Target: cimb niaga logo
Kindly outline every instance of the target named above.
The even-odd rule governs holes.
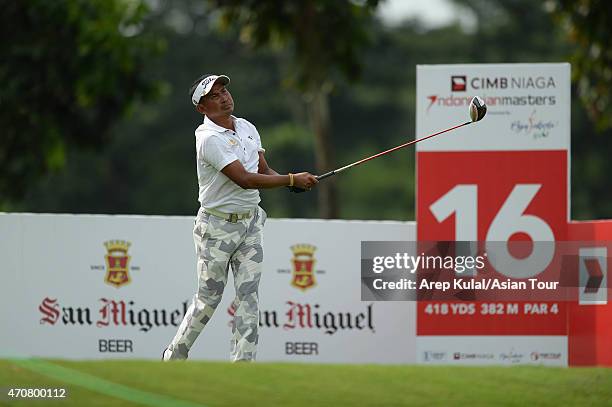
[[[454,75],[452,76],[451,77],[451,91],[455,92],[460,91],[466,91],[466,87],[467,79],[465,75]]]
[[[494,359],[494,355],[491,353],[478,353],[472,352],[468,353],[462,352],[454,352],[453,355],[453,360],[490,360]]]

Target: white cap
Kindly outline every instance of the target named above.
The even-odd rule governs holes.
[[[230,83],[230,77],[223,75],[208,75],[199,83],[194,92],[192,96],[192,102],[194,106],[198,104],[201,98],[202,97],[209,93],[215,83],[216,83],[219,79],[224,86]]]

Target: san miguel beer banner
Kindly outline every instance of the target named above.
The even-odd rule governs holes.
[[[0,274],[2,278],[0,305],[2,332],[0,336],[0,357],[27,357],[32,356],[79,359],[114,358],[159,358],[176,331],[196,290],[196,262],[191,233],[193,219],[188,217],[166,217],[0,214]],[[337,222],[269,219],[265,227],[264,269],[260,285],[260,342],[257,360],[350,363],[415,363],[415,305],[410,303],[383,303],[360,300],[360,249],[362,240],[415,240],[415,223]],[[212,319],[190,352],[192,359],[229,360],[234,291],[233,280],[230,276],[223,298]]]

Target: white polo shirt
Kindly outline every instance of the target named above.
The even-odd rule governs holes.
[[[223,174],[221,170],[235,160],[239,160],[247,172],[258,173],[259,153],[265,151],[262,147],[259,134],[255,126],[246,120],[232,116],[236,132],[220,126],[205,116],[203,123],[195,130],[197,170],[199,189],[199,201],[202,207],[209,209],[215,209],[227,213],[242,213],[255,208],[260,201],[259,191],[255,189],[244,189]]]

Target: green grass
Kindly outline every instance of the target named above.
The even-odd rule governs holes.
[[[9,405],[64,406],[126,406],[149,405],[260,406],[451,406],[458,405],[481,406],[497,405],[506,406],[612,406],[612,369],[596,368],[497,367],[440,367],[418,366],[279,364],[240,364],[197,362],[180,362],[166,363],[146,361],[35,361],[0,360],[0,387],[63,387],[68,389],[68,398],[63,400],[11,401]]]

